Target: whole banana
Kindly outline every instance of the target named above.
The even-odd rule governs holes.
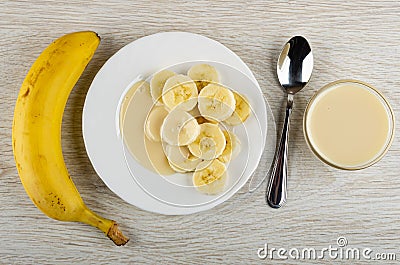
[[[48,216],[57,220],[82,222],[98,228],[102,231],[117,245],[123,245],[130,240],[123,235],[115,221],[106,219],[89,210],[84,203],[67,170],[63,157],[61,146],[61,126],[64,109],[70,93],[79,78],[92,57],[100,42],[99,36],[93,32],[87,31],[68,34],[58,39],[48,46],[37,59],[29,71],[21,87],[16,103],[12,131],[12,145],[17,168],[22,183],[27,193],[36,206]]]

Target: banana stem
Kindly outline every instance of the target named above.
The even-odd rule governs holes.
[[[125,245],[129,240],[129,238],[125,237],[115,221],[104,218],[98,215],[87,208],[86,207],[83,213],[82,218],[80,221],[87,224],[97,228],[104,232],[117,246]]]

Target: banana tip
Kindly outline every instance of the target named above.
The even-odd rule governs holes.
[[[117,223],[115,221],[112,226],[110,228],[107,234],[108,237],[118,246],[122,246],[126,244],[129,240],[129,238],[124,236],[122,232],[119,228]]]

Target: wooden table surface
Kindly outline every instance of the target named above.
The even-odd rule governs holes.
[[[50,1],[39,0],[35,1],[0,1],[0,208],[0,264],[197,264],[298,264],[299,260],[274,261],[258,259],[257,250],[266,244],[275,248],[323,248],[337,245],[336,241],[339,236],[347,237],[348,247],[370,248],[375,252],[394,252],[400,261],[400,181],[399,170],[400,144],[397,136],[388,153],[377,165],[361,171],[351,172],[341,171],[328,167],[315,158],[306,145],[302,130],[302,117],[307,101],[317,89],[331,81],[348,78],[363,80],[379,88],[389,100],[398,118],[400,99],[400,1],[339,1],[335,0],[289,1],[134,1]],[[135,39],[161,31],[187,31],[201,34],[219,41],[237,53],[251,68],[272,108],[279,129],[282,124],[283,96],[275,76],[275,62],[284,42],[294,35],[305,35],[312,44],[315,63],[312,80],[307,88],[296,96],[290,135],[289,198],[286,206],[278,210],[267,207],[264,200],[265,186],[252,194],[247,194],[247,186],[226,202],[208,211],[187,216],[164,216],[143,211],[124,202],[107,188],[96,174],[86,154],[81,131],[81,116],[86,93],[94,76],[107,59],[122,47]],[[62,141],[66,163],[75,183],[87,205],[100,214],[118,221],[123,231],[132,238],[125,247],[117,247],[100,232],[89,226],[77,223],[63,223],[48,218],[33,205],[22,187],[14,163],[11,144],[11,129],[14,104],[23,79],[35,59],[52,40],[66,33],[83,30],[94,30],[102,36],[102,43],[89,66],[77,84],[69,99],[63,120]],[[322,260],[302,260],[306,264],[330,264],[343,261],[326,258]],[[265,174],[266,168],[262,162],[256,175]],[[363,264],[365,260],[346,262],[350,264]]]

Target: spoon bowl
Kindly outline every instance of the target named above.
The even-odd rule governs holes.
[[[290,94],[294,94],[304,88],[310,79],[312,73],[313,67],[313,55],[311,51],[311,47],[305,38],[301,36],[295,36],[288,41],[285,45],[280,54],[277,64],[277,73],[278,79],[282,87],[286,93]]]

